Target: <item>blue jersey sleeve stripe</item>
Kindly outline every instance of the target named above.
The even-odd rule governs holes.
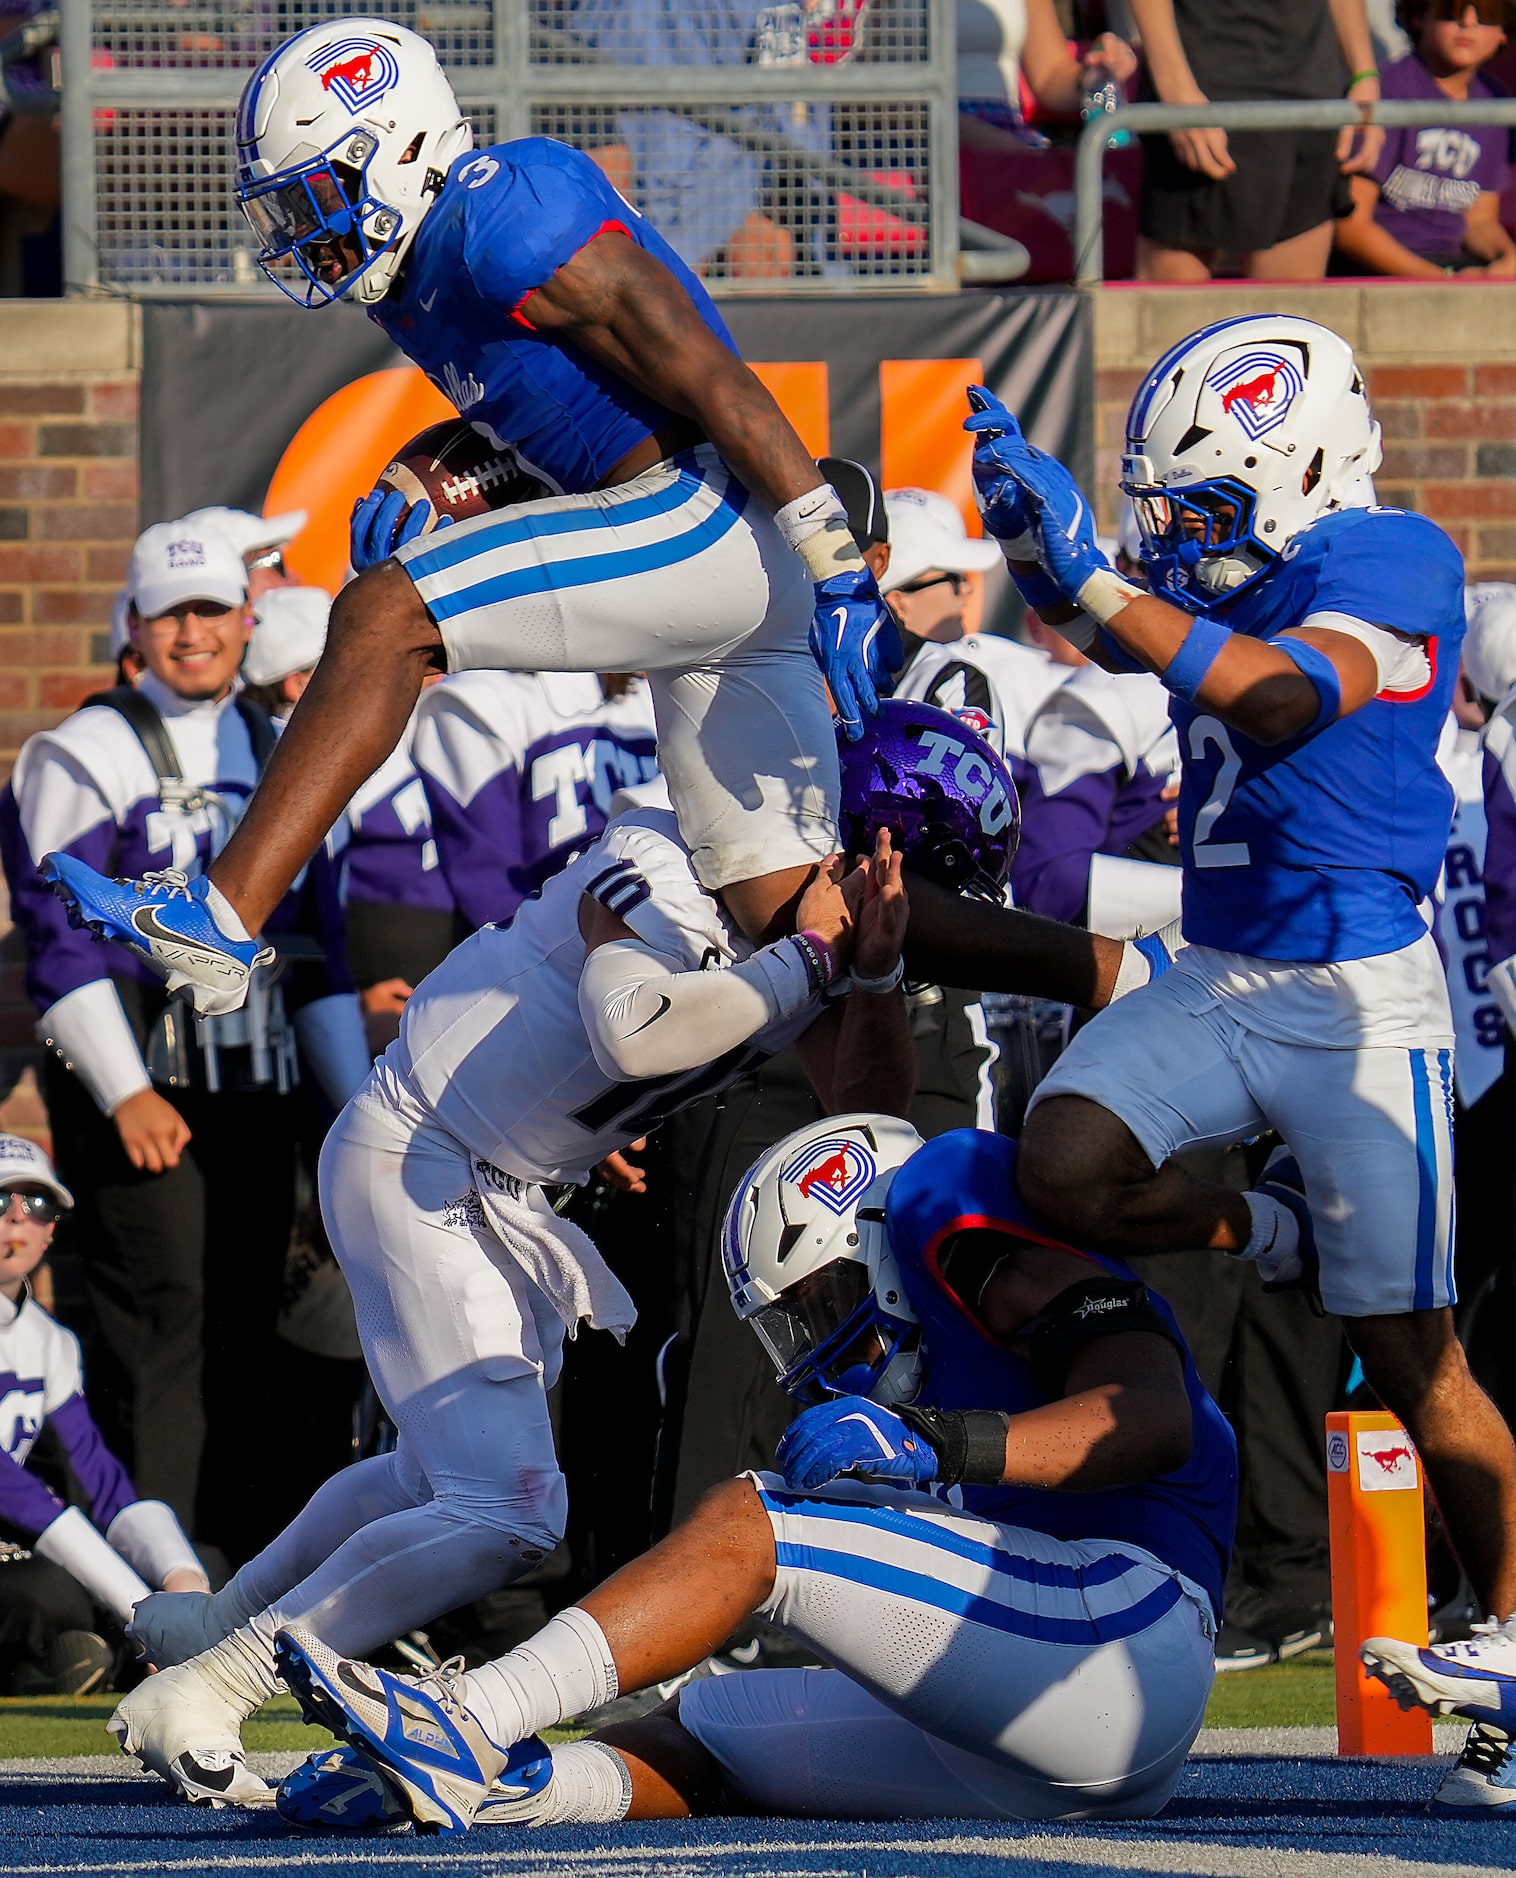
[[[776,1562],[780,1569],[812,1572],[858,1584],[997,1630],[1042,1642],[1088,1646],[1127,1639],[1151,1627],[1185,1595],[1176,1579],[1166,1578],[1146,1596],[1122,1610],[1098,1617],[1056,1617],[1044,1611],[1018,1609],[927,1576],[859,1556],[781,1541],[776,1544]]]
[[[431,617],[439,623],[483,608],[547,592],[557,592],[659,571],[692,559],[723,538],[739,520],[748,498],[744,490],[741,501],[720,503],[705,519],[685,532],[639,547],[519,569],[435,596],[421,593]]]
[[[502,515],[488,526],[462,530],[446,529],[422,537],[417,550],[400,556],[414,581],[444,573],[482,552],[480,537],[487,536],[491,550],[517,542],[602,529],[619,529],[669,514],[694,498],[700,488],[699,467],[694,458],[685,454],[673,459],[681,474],[665,489],[604,505],[543,513],[538,504],[528,503]]]

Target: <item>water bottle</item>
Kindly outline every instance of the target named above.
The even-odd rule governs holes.
[[[1080,88],[1080,112],[1082,120],[1087,121],[1103,113],[1114,112],[1125,100],[1120,86],[1103,66],[1097,65],[1082,73]],[[1120,148],[1130,143],[1130,132],[1120,131],[1110,139],[1110,148]]]

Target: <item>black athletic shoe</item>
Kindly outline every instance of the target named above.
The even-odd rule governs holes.
[[[1251,1669],[1266,1666],[1276,1661],[1278,1654],[1274,1645],[1267,1639],[1249,1632],[1230,1622],[1224,1622],[1217,1637],[1215,1653],[1215,1668],[1218,1673]]]

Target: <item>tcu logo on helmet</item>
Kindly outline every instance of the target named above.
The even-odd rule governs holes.
[[[929,776],[945,776],[950,763],[954,782],[965,796],[978,804],[978,817],[982,830],[989,835],[999,834],[1009,823],[1016,811],[989,757],[943,733],[925,730],[919,736],[919,746],[924,755],[917,772]],[[955,714],[968,726],[968,719],[961,713]]]
[[[324,48],[308,62],[308,68],[318,75],[324,90],[331,92],[348,111],[358,113],[377,100],[400,79],[398,61],[388,47],[370,40],[349,38]]]
[[[796,1186],[805,1199],[816,1199],[840,1217],[875,1180],[876,1164],[872,1156],[855,1141],[845,1138],[834,1138],[811,1144],[783,1170],[782,1179]]]
[[[1212,373],[1206,383],[1220,394],[1223,412],[1235,418],[1249,439],[1260,439],[1283,423],[1295,398],[1305,389],[1300,364],[1283,353],[1267,350],[1253,350],[1231,360]]]

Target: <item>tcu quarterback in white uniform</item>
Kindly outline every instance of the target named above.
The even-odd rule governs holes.
[[[905,907],[899,856],[878,858],[848,895],[861,903],[855,926],[830,872],[821,872],[800,901],[800,931],[755,951],[700,882],[668,806],[630,810],[502,927],[487,927],[460,946],[407,1001],[399,1036],[328,1134],[319,1170],[324,1221],[353,1297],[369,1372],[400,1437],[395,1452],[358,1463],[326,1481],[292,1525],[212,1599],[157,1598],[141,1610],[133,1633],[156,1664],[175,1664],[124,1699],[112,1725],[124,1748],[195,1799],[257,1803],[270,1795],[242,1761],[238,1725],[275,1689],[274,1631],[296,1621],[345,1654],[362,1654],[529,1571],[560,1539],[566,1507],[545,1397],[559,1370],[563,1338],[583,1320],[623,1335],[634,1319],[630,1300],[584,1234],[552,1211],[542,1184],[584,1181],[594,1166],[677,1110],[797,1040],[827,1105],[910,1100],[913,1058],[899,962]],[[953,791],[951,754],[972,785],[955,791],[957,811],[998,834],[1005,865],[1015,823],[1014,785],[977,736],[949,716],[901,705],[918,730],[919,793]],[[930,870],[941,832],[904,844],[912,864]]]
[[[1022,1198],[1057,1227],[1123,1249],[1212,1247],[1257,1260],[1266,1279],[1314,1281],[1360,1355],[1369,1384],[1415,1438],[1453,1542],[1486,1612],[1504,1620],[1516,1609],[1516,1450],[1499,1414],[1471,1377],[1451,1324],[1452,1025],[1444,976],[1424,910],[1444,860],[1453,795],[1436,762],[1464,629],[1462,561],[1445,533],[1418,515],[1366,505],[1380,440],[1350,348],[1322,325],[1285,316],[1224,321],[1175,346],[1144,379],[1130,411],[1122,485],[1135,502],[1153,592],[1144,595],[1113,572],[1095,546],[1087,505],[1062,467],[1026,445],[1007,413],[977,413],[976,477],[989,521],[1040,612],[1107,662],[1140,663],[1163,678],[1180,746],[1184,953],[1150,995],[1087,1026],[1039,1089],[1024,1135]],[[1286,1140],[1259,1192],[1243,1195],[1195,1181],[1170,1161],[1183,1148],[1240,1140],[1271,1126]]]

